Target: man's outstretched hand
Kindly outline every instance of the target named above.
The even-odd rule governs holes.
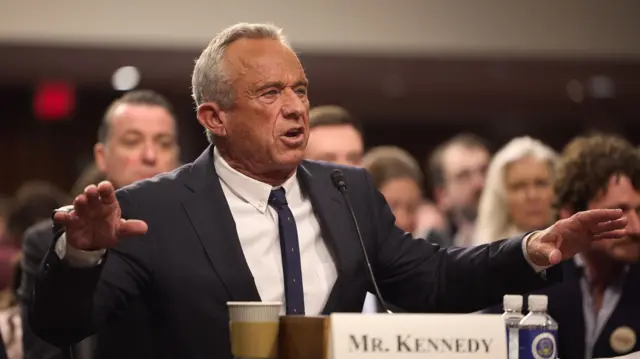
[[[73,212],[55,212],[54,221],[64,226],[65,230],[67,243],[77,249],[89,251],[112,248],[116,245],[121,238],[145,234],[148,228],[144,221],[136,220],[126,220],[121,218],[121,210],[115,194],[115,190],[111,182],[105,181],[96,186],[92,184],[85,188],[84,193],[77,196],[73,202]]]
[[[554,265],[571,258],[575,255],[589,248],[592,241],[596,240],[622,238],[627,235],[627,220],[623,215],[623,211],[618,209],[595,209],[577,213],[569,218],[561,220],[546,229],[531,236],[526,246],[529,257],[534,264],[541,266]]]

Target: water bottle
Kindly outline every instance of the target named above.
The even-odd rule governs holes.
[[[508,353],[508,359],[518,359],[519,345],[518,346],[519,334],[519,325],[524,316],[522,313],[523,297],[519,295],[505,295],[503,298],[503,304],[504,312],[502,317],[505,322]]]
[[[558,324],[547,313],[548,299],[546,295],[530,295],[528,298],[528,305],[529,313],[521,321],[519,327],[519,359],[557,359],[557,338]]]

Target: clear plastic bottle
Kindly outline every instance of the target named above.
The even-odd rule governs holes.
[[[508,359],[518,359],[519,347],[518,343],[519,339],[519,325],[524,316],[522,313],[523,299],[522,295],[505,295],[503,298],[503,303],[504,313],[501,315],[505,322],[506,330],[508,354]]]
[[[557,359],[558,354],[557,345],[557,340],[558,324],[552,317],[547,314],[548,299],[546,295],[530,295],[528,298],[528,305],[529,313],[521,321],[519,327],[519,359]]]

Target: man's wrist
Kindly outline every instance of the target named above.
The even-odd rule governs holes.
[[[94,251],[86,251],[75,248],[67,242],[65,233],[63,233],[56,243],[55,248],[56,255],[63,261],[74,267],[92,267],[100,264],[107,250],[103,249]]]
[[[535,271],[539,273],[551,267],[548,263],[546,264],[539,263],[539,260],[536,260],[538,256],[536,254],[535,247],[536,246],[532,245],[537,238],[542,235],[544,231],[534,231],[524,236],[522,243],[522,248],[524,256],[526,260]]]

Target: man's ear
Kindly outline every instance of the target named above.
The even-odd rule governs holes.
[[[218,137],[226,137],[227,133],[226,124],[226,117],[225,112],[221,111],[220,107],[217,103],[213,102],[208,102],[202,104],[198,106],[197,111],[197,117],[200,124],[211,132]]]
[[[104,144],[99,142],[94,145],[94,159],[96,166],[100,172],[105,173],[106,173],[106,162],[105,155],[106,149]]]

